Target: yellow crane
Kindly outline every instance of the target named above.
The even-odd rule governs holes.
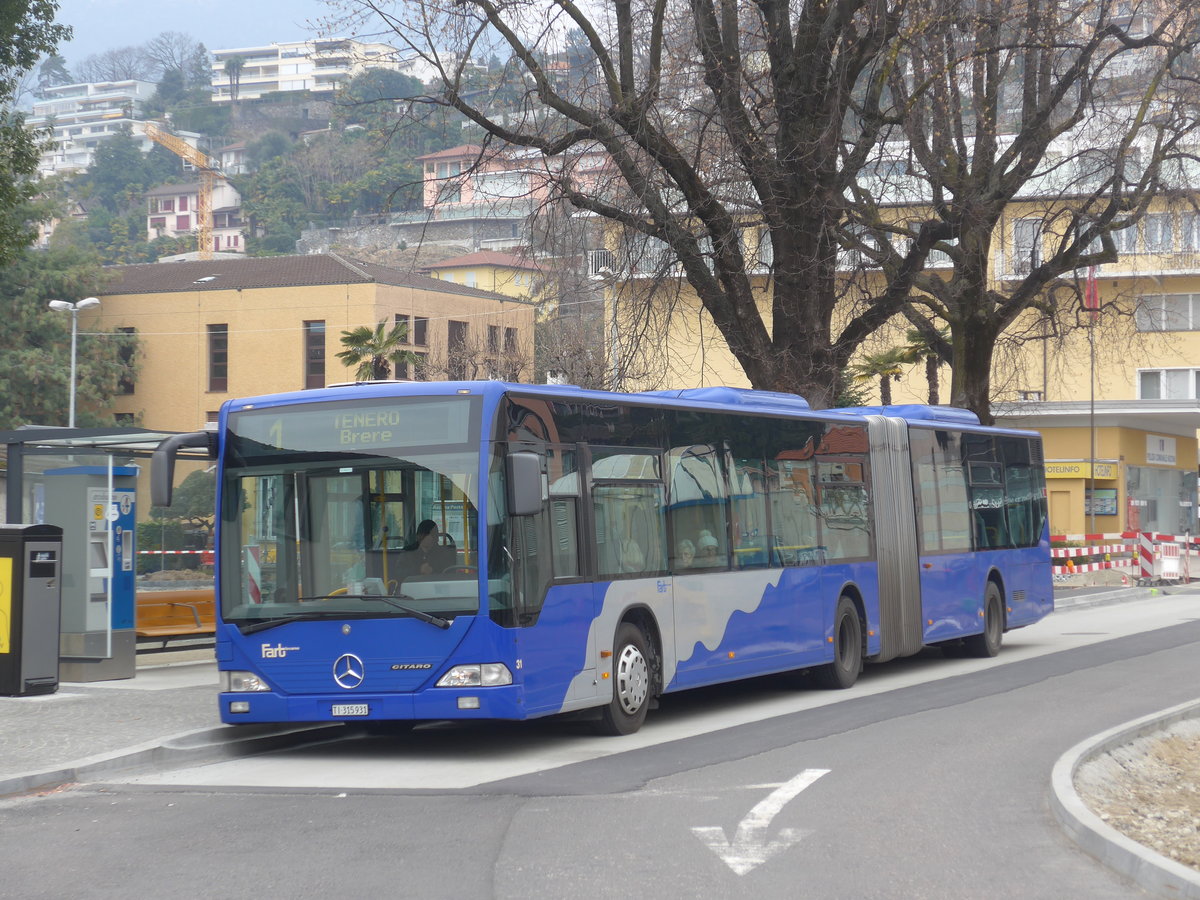
[[[197,240],[198,259],[208,259],[212,258],[212,198],[214,178],[220,172],[217,164],[205,154],[176,135],[172,134],[153,122],[144,122],[145,133],[148,138],[166,148],[194,167],[200,178],[196,209],[198,231]]]

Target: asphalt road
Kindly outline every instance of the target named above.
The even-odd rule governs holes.
[[[637,740],[588,738],[574,722],[422,729],[407,737],[351,739],[176,773],[146,773],[128,783],[86,786],[0,803],[0,897],[539,897],[1040,898],[1122,898],[1145,896],[1075,848],[1054,821],[1047,805],[1050,769],[1063,752],[1092,733],[1200,696],[1200,601],[1198,597],[1066,612],[1007,638],[1010,647],[994,662],[917,658],[868,669],[860,685],[848,692],[822,693],[794,677],[758,680],[667,698]]]

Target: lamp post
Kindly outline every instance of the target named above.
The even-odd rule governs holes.
[[[100,299],[93,297],[88,297],[74,303],[62,300],[51,300],[48,304],[49,308],[58,311],[69,311],[71,315],[70,383],[69,388],[69,420],[68,427],[75,428],[76,378],[77,318],[79,310],[100,306]]]

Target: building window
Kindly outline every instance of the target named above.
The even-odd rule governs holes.
[[[166,229],[167,226],[166,217],[152,217],[150,220],[150,228],[160,234]]]
[[[114,414],[114,420],[116,425],[122,427],[132,427],[136,425],[136,414],[127,412],[119,412]]]
[[[1200,398],[1200,369],[1190,368],[1172,368],[1168,369],[1157,369],[1139,370],[1137,374],[1138,384],[1138,399],[1145,400],[1172,399],[1193,399]]]
[[[213,392],[223,392],[228,390],[228,324],[211,324],[207,326],[208,340],[208,391]]]
[[[1144,227],[1145,252],[1172,252],[1174,247],[1172,215],[1168,214],[1153,214],[1146,216]]]
[[[1115,230],[1111,233],[1116,249],[1120,255],[1125,255],[1137,253],[1137,234],[1138,230],[1136,225],[1131,225],[1123,229]]]
[[[1138,298],[1135,307],[1135,324],[1138,331],[1149,332],[1200,330],[1200,294],[1169,294],[1167,295],[1147,295]]]
[[[320,388],[325,387],[325,320],[304,321],[304,350],[305,366],[304,373],[305,381],[304,385],[305,389]]]
[[[1200,248],[1200,216],[1195,213],[1186,213],[1181,216],[1180,249],[1194,251]]]
[[[190,216],[184,215],[176,216],[175,231],[186,231],[190,230]]]
[[[450,380],[465,380],[468,376],[467,370],[468,340],[468,322],[450,320],[448,324],[448,376]]]
[[[489,325],[487,336],[487,348],[490,353],[497,353],[500,349],[500,326]]]
[[[393,377],[398,380],[410,380],[409,363],[407,359],[409,351],[405,351],[392,358]],[[397,313],[394,317],[394,327],[404,327],[405,339],[404,343],[411,343],[411,328],[409,324],[410,317]]]
[[[179,199],[179,204],[178,208],[181,213],[188,210],[188,196],[180,196]]]
[[[464,284],[469,287],[476,287],[476,272],[472,270],[465,273],[464,278]]]
[[[428,317],[414,317],[411,343],[417,346],[427,346],[428,342]]]
[[[517,348],[518,329],[514,328],[506,328],[504,334],[504,349],[506,353],[517,353]]]
[[[1033,218],[1017,219],[1013,225],[1013,270],[1016,275],[1027,275],[1041,263],[1041,220]]]
[[[1043,392],[1039,390],[1018,391],[1019,399],[1022,401],[1040,401],[1044,400]]]
[[[115,332],[127,336],[120,339],[118,346],[118,355],[121,367],[121,372],[119,376],[117,393],[123,395],[132,395],[135,391],[135,383],[133,363],[136,352],[136,329],[132,327],[118,327]]]

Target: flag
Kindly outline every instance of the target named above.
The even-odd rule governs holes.
[[[1093,324],[1096,320],[1100,306],[1095,266],[1089,266],[1088,271],[1084,299],[1084,305],[1085,309],[1089,310],[1090,319]]]

